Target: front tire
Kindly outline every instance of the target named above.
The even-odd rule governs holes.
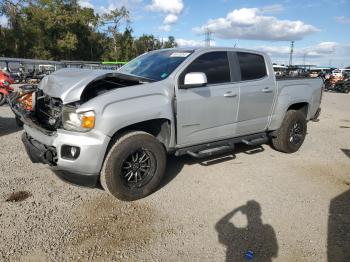
[[[125,134],[118,139],[109,151],[104,162],[100,179],[102,187],[113,196],[121,200],[128,201],[132,201],[146,197],[155,191],[159,185],[165,173],[166,161],[166,152],[162,144],[153,136],[145,132],[139,131],[133,131]]]
[[[278,130],[276,136],[272,140],[272,144],[275,149],[282,152],[287,153],[293,153],[299,150],[304,141],[306,134],[307,130],[307,126],[306,117],[304,113],[298,110],[289,110],[286,114],[281,126]]]

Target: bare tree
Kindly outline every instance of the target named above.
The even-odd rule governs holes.
[[[130,14],[128,10],[123,6],[121,8],[112,10],[108,13],[104,14],[102,17],[102,25],[103,27],[107,26],[108,33],[110,33],[112,37],[113,41],[113,48],[115,57],[117,57],[118,49],[118,38],[120,35],[120,27],[121,27],[123,23],[129,24],[130,22]]]

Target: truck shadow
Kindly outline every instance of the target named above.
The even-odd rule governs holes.
[[[328,224],[328,228],[327,249],[328,261],[342,262],[346,262],[350,261],[350,251],[349,253],[350,242],[350,190],[349,190],[332,199],[330,203],[329,211]]]
[[[232,152],[221,154],[201,159],[197,159],[187,155],[177,157],[173,155],[169,155],[167,159],[167,166],[165,176],[158,189],[159,190],[165,186],[173,180],[182,170],[185,165],[189,165],[198,164],[204,166],[209,166],[214,165],[233,160],[235,159],[237,154],[254,154],[263,152],[264,148],[260,145],[256,146],[248,146],[244,144],[238,144]]]
[[[1,117],[0,115],[0,137],[3,136],[20,131],[22,128],[17,126],[15,118]]]

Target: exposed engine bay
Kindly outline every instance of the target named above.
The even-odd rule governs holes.
[[[27,119],[25,120],[30,121],[48,131],[54,131],[60,126],[61,122],[61,114],[63,105],[61,99],[52,98],[44,94],[42,90],[38,89],[37,86],[29,86],[27,85],[20,88],[18,92],[14,92],[8,99],[9,104],[12,109],[18,118],[22,120]]]
[[[41,89],[36,85],[26,85],[19,88],[18,92],[13,92],[8,98],[8,103],[18,119],[29,124],[33,124],[46,133],[50,133],[56,130],[62,126],[63,101],[59,98],[52,97],[44,92],[45,88]],[[99,78],[89,83],[82,92],[79,100],[65,105],[70,107],[77,108],[82,104],[96,97],[112,90],[129,86],[133,86],[145,83],[139,78],[133,76],[117,74],[106,74],[103,78]]]

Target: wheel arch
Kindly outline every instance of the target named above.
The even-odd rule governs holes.
[[[119,137],[126,133],[130,131],[143,131],[152,135],[157,138],[157,139],[165,148],[168,151],[171,144],[172,136],[172,124],[170,119],[164,118],[155,118],[157,119],[152,119],[130,124],[118,130],[113,134],[108,146],[106,155],[111,147]]]
[[[294,103],[288,106],[287,111],[292,110],[298,110],[302,111],[305,115],[307,118],[309,107],[309,103],[307,102],[297,102],[299,103]]]
[[[163,118],[159,118],[157,119],[152,119],[132,124],[124,127],[117,131],[112,137],[120,135],[118,134],[124,133],[128,131],[143,131],[150,134],[154,136],[167,148],[169,147],[171,136],[171,122],[169,119]]]

